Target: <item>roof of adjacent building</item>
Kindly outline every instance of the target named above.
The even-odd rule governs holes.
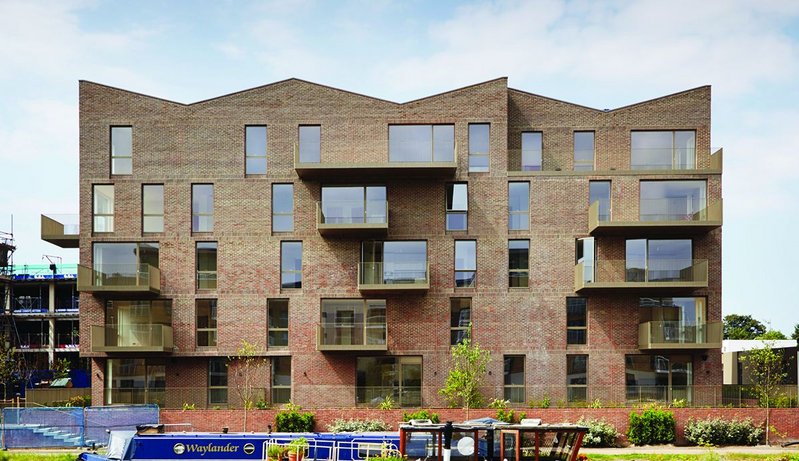
[[[739,352],[764,348],[767,344],[773,349],[779,349],[797,347],[797,340],[722,340],[722,353]]]

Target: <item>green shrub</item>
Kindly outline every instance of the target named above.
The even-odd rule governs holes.
[[[396,406],[395,401],[394,401],[392,396],[390,395],[386,395],[383,399],[378,405],[378,409],[383,410],[390,410],[395,408]]]
[[[614,447],[619,434],[613,425],[605,420],[591,419],[581,418],[576,424],[588,427],[588,431],[583,439],[582,445],[586,447]]]
[[[288,403],[283,410],[279,411],[275,416],[276,432],[312,432],[314,428],[314,414],[310,412],[300,413],[301,407],[292,403]]]
[[[630,442],[636,445],[650,445],[671,443],[675,441],[676,425],[674,414],[656,405],[651,405],[643,408],[640,414],[635,411],[631,412],[629,416],[628,430],[627,435]]]
[[[407,422],[413,419],[429,419],[433,423],[439,423],[440,421],[438,414],[425,409],[421,409],[417,411],[411,413],[403,412],[403,420]]]
[[[689,420],[685,427],[685,434],[686,440],[697,445],[704,446],[733,445],[756,445],[763,439],[764,429],[755,425],[751,419],[735,420],[725,420],[721,418],[712,418],[703,420]]]
[[[334,433],[343,432],[373,432],[390,431],[390,425],[379,419],[364,419],[366,420],[351,419],[347,420],[343,419],[336,419],[333,423],[327,426],[327,430]]]
[[[550,407],[552,402],[551,403],[551,398],[548,396],[544,396],[543,400],[538,401],[533,399],[527,404],[531,408],[541,408],[545,409]]]
[[[269,404],[265,399],[261,398],[255,404],[255,408],[261,410],[269,409],[270,405]]]

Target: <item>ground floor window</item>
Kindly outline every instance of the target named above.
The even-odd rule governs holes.
[[[136,359],[127,358],[123,359],[108,359],[106,363],[105,386],[105,404],[153,404],[164,405],[165,382],[165,365],[163,360],[153,359]]]
[[[692,361],[690,356],[649,354],[636,354],[625,356],[626,374],[626,399],[631,402],[652,401],[672,402],[676,400],[684,400],[689,404],[692,400],[692,388],[693,380]]]
[[[567,398],[569,402],[583,402],[587,401],[588,355],[582,354],[576,354],[572,355],[567,355]]]
[[[216,405],[226,405],[228,402],[228,374],[227,359],[223,357],[215,357],[208,360],[208,404],[211,408]]]
[[[274,357],[272,360],[272,404],[287,403],[291,400],[291,356],[284,357]]]
[[[379,404],[389,397],[399,406],[410,407],[422,405],[421,393],[422,375],[422,357],[416,356],[409,356],[405,357],[358,357],[356,365],[356,403],[374,406]]]
[[[524,356],[508,355],[504,357],[504,399],[514,403],[525,403],[525,381]]]

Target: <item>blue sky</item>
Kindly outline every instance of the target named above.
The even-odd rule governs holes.
[[[14,262],[38,264],[46,253],[76,263],[78,253],[39,241],[39,213],[78,212],[78,145],[77,80],[85,79],[182,102],[196,101],[291,77],[296,77],[396,101],[405,101],[505,75],[512,87],[597,108],[612,108],[707,84],[713,85],[713,145],[724,147],[723,313],[748,313],[789,334],[799,319],[799,306],[782,292],[793,285],[792,271],[799,258],[792,229],[799,228],[799,66],[799,1],[509,1],[505,2],[401,1],[143,1],[129,2],[0,0],[0,230],[10,231],[12,214],[18,250]]]

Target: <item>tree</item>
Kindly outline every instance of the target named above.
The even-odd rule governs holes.
[[[262,352],[256,344],[249,343],[246,339],[242,339],[241,343],[236,352],[236,356],[228,357],[228,368],[233,370],[231,381],[232,387],[238,395],[243,405],[244,411],[244,419],[243,430],[247,431],[247,416],[248,410],[254,408],[257,395],[256,383],[261,382],[261,371],[265,366],[267,362],[266,358],[262,356]]]
[[[749,315],[743,315],[731,314],[724,317],[723,327],[724,339],[755,339],[759,336],[765,334],[767,330],[764,324]]]
[[[791,339],[795,340],[799,340],[799,323],[797,323],[794,328],[794,330],[791,336]]]
[[[490,352],[484,349],[471,339],[471,324],[466,335],[461,342],[451,347],[451,367],[443,388],[438,391],[444,396],[450,407],[454,408],[459,406],[465,408],[468,416],[470,408],[479,407],[483,401],[483,397],[479,389],[485,376],[487,365],[490,361]]]
[[[785,340],[788,338],[781,331],[777,330],[768,330],[767,332],[757,337],[756,339],[761,340]]]
[[[773,348],[773,340],[764,340],[761,348],[748,351],[741,359],[744,363],[751,379],[755,393],[758,397],[761,406],[766,408],[766,444],[769,445],[770,425],[770,408],[772,401],[781,395],[780,387],[787,375],[786,369],[782,354]]]

